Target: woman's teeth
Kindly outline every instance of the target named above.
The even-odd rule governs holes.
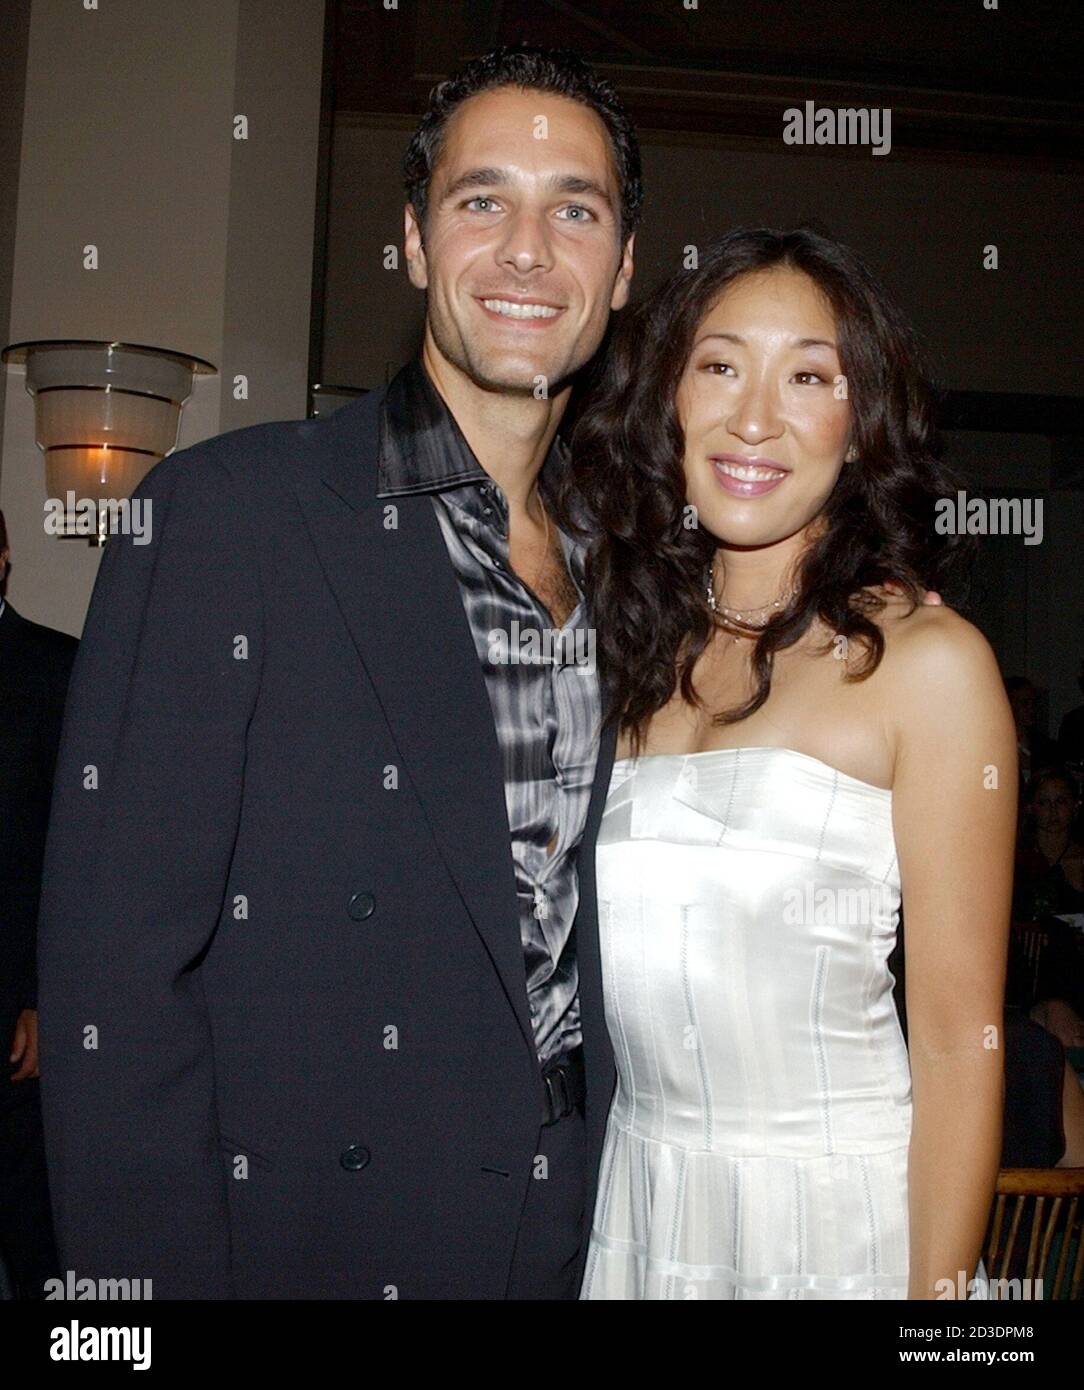
[[[746,465],[740,466],[732,463],[719,460],[715,460],[716,467],[722,472],[737,479],[744,481],[770,481],[784,476],[785,470],[760,466]]]
[[[536,304],[525,304],[495,299],[482,300],[483,305],[490,311],[515,318],[550,318],[556,316],[561,310],[546,305]]]

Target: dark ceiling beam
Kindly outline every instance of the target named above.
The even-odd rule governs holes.
[[[941,6],[915,6],[912,21],[944,24],[949,46],[934,53],[917,41],[896,48],[883,39],[872,54],[867,10],[862,10],[864,30],[838,22],[834,30],[818,29],[816,46],[796,47],[811,22],[806,13],[779,30],[779,44],[766,42],[758,15],[701,10],[694,21],[677,0],[665,5],[593,3],[582,0],[494,0],[417,0],[398,12],[384,11],[378,0],[332,0],[338,14],[337,113],[391,117],[420,115],[432,86],[467,59],[522,33],[580,48],[597,70],[617,87],[641,131],[738,142],[782,140],[783,111],[811,99],[818,106],[891,108],[893,149],[918,153],[984,155],[992,159],[1047,158],[1079,165],[1084,155],[1084,108],[1072,88],[1052,75],[1065,66],[1064,43],[1050,53],[1050,81],[1031,80],[1037,57],[1030,35],[1042,16],[1015,17],[1015,29],[989,29],[1018,61],[992,66],[988,30],[949,20]],[[973,54],[964,41],[981,32],[985,46]],[[835,153],[846,158],[856,153],[843,147]]]
[[[597,17],[585,12],[582,6],[572,3],[568,0],[545,0],[549,7],[558,13],[572,19],[590,31],[605,39],[618,51],[623,51],[632,57],[644,60],[658,59],[659,55],[635,42],[632,38],[609,25]]]

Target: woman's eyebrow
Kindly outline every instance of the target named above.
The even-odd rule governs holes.
[[[826,347],[834,351],[837,351],[837,343],[829,340],[808,337],[793,340],[791,346],[800,349],[815,347]],[[718,331],[705,334],[697,340],[697,344],[712,339],[722,339],[741,346],[746,346],[746,340],[738,334],[722,331]]]

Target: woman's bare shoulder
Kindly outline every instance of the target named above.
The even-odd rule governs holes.
[[[956,717],[970,709],[977,715],[988,714],[992,706],[1008,708],[1004,685],[995,653],[981,629],[947,605],[914,605],[899,594],[885,593],[884,607],[871,616],[880,628],[885,640],[882,681],[898,701],[912,709],[919,705],[926,716],[939,712]]]
[[[937,659],[966,662],[986,654],[993,656],[992,648],[980,629],[953,608],[943,604],[914,604],[901,595],[890,592],[884,595],[884,607],[874,617],[885,636],[887,652],[890,648],[899,660],[910,662]]]

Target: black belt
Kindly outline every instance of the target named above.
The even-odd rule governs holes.
[[[543,1126],[549,1125],[571,1114],[576,1107],[584,1104],[586,1090],[582,1046],[545,1068],[542,1073],[544,1087]]]

